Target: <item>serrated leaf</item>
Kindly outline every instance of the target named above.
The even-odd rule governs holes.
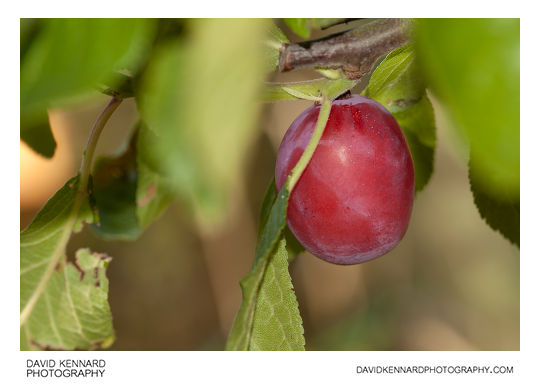
[[[288,270],[288,258],[285,241],[283,238],[273,253],[259,263],[241,282],[243,297],[243,303],[231,332],[227,346],[227,350],[303,350],[305,345],[302,323]],[[240,321],[246,317],[246,321]]]
[[[106,82],[112,86],[116,84],[112,76],[115,70],[125,69],[132,70],[137,69],[150,45],[152,37],[154,21],[147,19],[47,19],[40,21],[40,32],[31,40],[21,61],[20,90],[21,121],[27,122],[21,128],[21,134],[29,127],[33,127],[43,122],[42,115],[48,108],[66,105],[92,94],[97,95],[95,88],[99,83]],[[22,137],[29,137],[27,133]]]
[[[309,19],[305,18],[285,18],[284,20],[288,27],[296,34],[301,37],[305,39],[309,38],[311,33],[311,27],[310,29]]]
[[[167,45],[158,53],[145,74],[144,84],[137,98],[143,119],[156,136],[157,145],[149,149],[157,163],[177,188],[177,192],[189,201],[203,220],[209,224],[217,224],[223,219],[230,193],[240,174],[247,151],[256,133],[256,121],[260,108],[256,100],[264,73],[260,45],[266,29],[266,21],[245,19],[239,20],[197,19],[189,22],[189,39]]]
[[[463,130],[469,141],[476,158],[475,163],[477,168],[476,183],[493,196],[500,192],[503,200],[508,193],[513,201],[519,198],[520,154],[520,19],[418,19],[416,33],[416,48],[427,83],[437,97],[444,103],[456,127]]]
[[[76,265],[69,263],[54,271],[47,285],[28,320],[21,328],[21,349],[94,349],[110,343],[113,337],[112,318],[108,303],[108,281],[104,273],[109,260],[103,255],[92,253],[87,249],[79,249],[76,254]]]
[[[109,308],[99,300],[95,303],[99,308],[91,309],[99,312],[99,326],[91,315],[84,319],[69,317],[69,313],[65,312],[68,304],[72,307],[88,309],[89,303],[81,302],[80,289],[93,292],[81,287],[87,284],[84,279],[77,284],[80,275],[75,279],[68,276],[76,269],[65,264],[65,247],[73,231],[79,231],[82,227],[83,222],[93,222],[93,214],[85,197],[79,195],[79,176],[77,175],[66,183],[47,203],[40,211],[29,226],[21,232],[20,241],[20,297],[22,346],[40,345],[55,348],[88,348],[90,344],[97,343],[113,336],[110,318],[104,317]],[[69,282],[67,293],[77,291],[77,297],[64,295],[62,301],[57,294],[62,282]],[[80,266],[84,269],[89,258],[83,254]],[[52,333],[48,334],[44,328],[49,323]],[[51,318],[53,313],[62,318]],[[103,325],[102,321],[109,322],[108,326]],[[69,323],[70,319],[79,322]],[[106,289],[104,282],[101,290]],[[54,329],[57,324],[62,325]]]
[[[270,257],[269,262],[264,274],[257,300],[253,322],[253,327],[248,350],[304,350],[305,340],[304,341],[302,322],[288,269],[288,255],[286,249],[286,241],[282,238],[275,253]]]
[[[374,71],[370,79],[368,86],[365,91],[365,95],[376,100],[388,109],[397,120],[406,137],[413,160],[415,172],[415,192],[421,191],[429,181],[433,171],[434,152],[436,141],[436,130],[433,109],[426,93],[424,84],[416,60],[415,53],[411,45],[407,45],[390,52]]]
[[[512,243],[519,247],[520,245],[520,203],[519,198],[512,197],[512,194],[499,192],[495,193],[485,189],[482,184],[478,182],[478,172],[480,172],[476,167],[475,155],[471,152],[471,158],[469,164],[469,179],[471,192],[473,193],[474,201],[480,215],[492,229],[499,232]]]
[[[261,284],[270,256],[274,250],[279,239],[286,224],[286,214],[289,194],[287,188],[286,182],[276,197],[272,206],[256,248],[254,265],[251,272],[243,279],[241,283],[243,294],[242,304],[238,312],[228,339],[227,346],[227,350],[247,350],[249,346],[256,304]],[[267,216],[263,212],[262,216]]]

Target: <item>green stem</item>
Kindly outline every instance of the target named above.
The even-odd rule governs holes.
[[[288,181],[288,185],[287,190],[291,193],[306,167],[307,167],[324,132],[329,116],[331,110],[332,100],[324,96],[323,97],[315,129],[309,142],[301,157],[291,172]]]

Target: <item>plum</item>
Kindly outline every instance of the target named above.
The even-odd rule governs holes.
[[[392,114],[376,101],[359,95],[353,95],[333,102],[325,131],[310,161],[290,195],[287,212],[287,222],[290,229],[302,245],[315,256],[334,264],[358,264],[386,254],[398,244],[406,232],[410,218],[414,199],[414,171],[412,158],[404,135]],[[300,158],[312,135],[317,121],[320,105],[313,105],[296,118],[285,134],[278,151],[275,173],[276,185],[278,192],[286,181],[289,174]]]

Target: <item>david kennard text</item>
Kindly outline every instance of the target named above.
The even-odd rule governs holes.
[[[53,359],[37,360],[27,359],[27,377],[104,377],[106,362],[102,359],[90,359],[86,360],[78,359],[63,359],[57,360]]]

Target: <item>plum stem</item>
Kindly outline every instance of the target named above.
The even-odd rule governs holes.
[[[302,155],[293,169],[290,174],[287,183],[287,188],[290,194],[291,193],[311,159],[320,140],[323,134],[330,114],[332,103],[333,100],[323,95],[317,122],[311,138]]]

